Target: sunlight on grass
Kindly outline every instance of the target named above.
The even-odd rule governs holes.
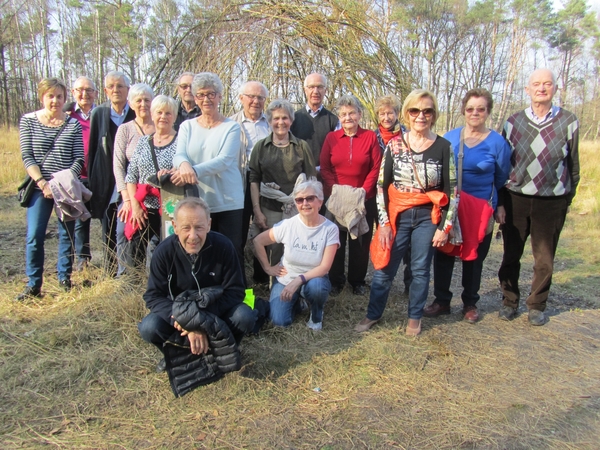
[[[22,286],[24,253],[24,209],[17,207],[13,196],[0,199],[3,247],[0,268],[6,280],[0,283],[0,401],[4,418],[0,423],[0,448],[294,448],[335,449],[358,448],[540,448],[597,449],[600,372],[598,353],[600,309],[600,253],[595,250],[598,240],[600,160],[592,143],[581,144],[582,182],[560,240],[551,295],[552,307],[557,310],[546,327],[529,327],[526,313],[509,323],[498,319],[499,295],[496,274],[503,245],[495,239],[487,261],[481,305],[482,319],[477,325],[465,324],[459,311],[460,289],[454,285],[453,315],[423,321],[424,332],[418,339],[406,338],[407,298],[401,294],[402,276],[398,277],[384,316],[371,332],[359,335],[351,329],[364,316],[368,299],[346,291],[326,303],[323,332],[315,333],[306,328],[306,313],[285,330],[266,325],[257,336],[245,337],[242,343],[243,370],[227,375],[217,383],[202,387],[179,399],[173,397],[166,374],[154,372],[160,351],[141,340],[136,325],[147,312],[142,299],[143,283],[107,278],[98,265],[73,275],[74,289],[68,293],[60,292],[52,264],[48,264],[43,298],[21,302],[11,301]],[[4,170],[0,175],[0,191],[12,191],[23,174],[16,131],[0,131],[9,137],[0,145]],[[522,280],[530,282],[532,259],[529,245],[523,259]],[[556,307],[566,296],[572,301],[571,311]],[[100,252],[99,237],[93,250]]]
[[[0,126],[0,189],[3,191],[14,191],[25,175],[25,171],[20,153],[19,137],[18,128],[13,127],[9,130]]]

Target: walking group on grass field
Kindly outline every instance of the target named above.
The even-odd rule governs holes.
[[[508,118],[501,136],[486,126],[494,101],[488,90],[475,88],[464,94],[461,109],[466,124],[441,136],[432,131],[440,114],[434,93],[416,89],[402,101],[394,95],[381,96],[375,105],[379,126],[373,131],[361,127],[364,105],[352,94],[336,98],[334,114],[324,107],[328,79],[315,72],[304,79],[306,104],[296,111],[287,99],[268,100],[270,91],[260,82],[248,80],[238,91],[243,109],[227,119],[219,110],[224,87],[216,73],[183,73],[177,81],[179,103],[144,84],[132,84],[122,72],[109,72],[103,82],[108,101],[96,107],[98,91],[93,81],[81,76],[72,87],[73,102],[66,105],[67,87],[59,78],[41,80],[37,91],[44,108],[24,115],[20,125],[21,154],[32,188],[22,204],[27,207],[26,271],[29,282],[17,300],[42,296],[45,230],[54,209],[59,223],[58,279],[62,289],[70,290],[72,270],[85,270],[90,261],[90,217],[102,221],[105,274],[131,280],[148,265],[149,275],[144,299],[150,312],[139,324],[140,335],[164,353],[158,369],[167,369],[176,396],[241,367],[238,345],[244,335],[257,331],[267,317],[276,326],[289,327],[297,314],[307,309],[309,329],[322,330],[324,306],[329,296],[339,295],[348,281],[354,295],[369,296],[366,316],[355,327],[356,332],[368,332],[382,317],[394,279],[403,260],[406,265],[404,279],[408,300],[407,336],[421,334],[421,318],[450,314],[452,272],[457,258],[462,262],[463,318],[473,324],[480,318],[477,307],[483,264],[490,247],[494,222],[501,225],[505,251],[498,273],[503,298],[498,317],[506,321],[515,318],[520,299],[520,262],[529,236],[534,259],[533,279],[526,301],[529,323],[543,326],[558,239],[579,181],[578,141],[579,125],[575,115],[551,102],[557,89],[554,73],[544,68],[532,72],[526,90],[532,104]],[[160,194],[179,189],[182,194],[172,213],[172,231]],[[270,301],[256,300],[245,291],[256,283],[270,283]],[[246,245],[254,249],[253,280],[246,279],[244,257]],[[432,261],[434,301],[426,307]],[[370,258],[375,269],[369,290],[365,282]]]

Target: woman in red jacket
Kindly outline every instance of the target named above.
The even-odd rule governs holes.
[[[331,196],[334,185],[348,186],[356,189],[350,193],[364,200],[358,205],[357,210],[364,210],[368,229],[361,235],[349,242],[348,282],[352,285],[354,294],[359,295],[366,295],[365,280],[369,258],[369,250],[374,224],[377,217],[376,187],[382,154],[377,138],[374,132],[360,127],[359,123],[362,117],[362,105],[353,95],[344,95],[338,99],[336,107],[341,129],[328,133],[320,154],[320,165],[326,198]],[[346,242],[350,233],[347,228],[336,221],[340,230],[340,244],[329,274],[332,287],[331,295],[337,295],[343,289],[346,279],[344,271]]]

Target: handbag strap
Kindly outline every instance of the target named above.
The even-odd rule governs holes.
[[[68,115],[65,119],[64,123],[62,124],[53,140],[39,165],[40,169],[42,168],[44,163],[54,147],[55,144],[59,136],[61,135],[67,124],[71,119]]]
[[[457,180],[457,195],[459,195],[462,189],[462,174],[463,170],[464,148],[464,126],[460,133],[459,150],[458,157]]]
[[[148,138],[153,162],[157,175],[160,169],[158,163],[154,144],[153,139],[155,133],[152,133]]]
[[[412,156],[412,150],[406,139],[404,137],[404,133],[401,132],[400,134],[402,142],[407,150],[407,153],[411,163],[415,177],[420,186],[424,193],[426,190],[423,184],[420,179],[414,160]]]

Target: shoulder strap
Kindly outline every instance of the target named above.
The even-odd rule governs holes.
[[[155,133],[152,133],[152,134],[148,136],[148,140],[151,152],[153,163],[157,174],[159,171],[159,165],[158,165],[156,153],[155,148],[153,141],[153,137]]]
[[[54,147],[55,144],[59,136],[61,135],[67,124],[71,119],[71,117],[67,115],[64,122],[59,129],[51,144],[50,145],[39,166],[41,170],[44,163]]]
[[[464,148],[464,126],[460,132],[459,150],[458,157],[457,180],[457,194],[460,194],[462,187],[462,172],[463,168]]]
[[[425,187],[421,181],[415,164],[412,155],[412,150],[410,146],[404,136],[404,133],[400,133],[401,140],[405,148],[411,163],[413,170],[414,175],[421,188],[423,192],[427,192]]]

